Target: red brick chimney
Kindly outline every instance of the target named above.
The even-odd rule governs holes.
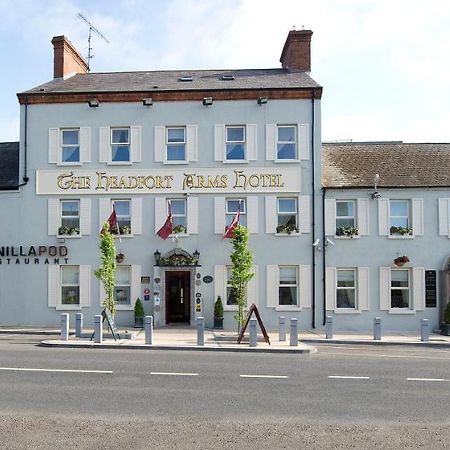
[[[65,36],[55,36],[51,41],[54,47],[54,78],[64,78],[77,73],[87,73],[88,67],[86,60],[84,59],[73,45]]]
[[[283,68],[307,72],[311,72],[311,37],[313,33],[311,30],[302,30],[298,31],[292,30],[289,33],[285,42],[280,59]]]

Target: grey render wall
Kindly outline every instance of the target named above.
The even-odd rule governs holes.
[[[301,165],[302,195],[312,195],[311,160],[295,163],[276,163],[266,160],[265,141],[265,125],[270,123],[281,124],[307,123],[311,134],[312,100],[269,100],[268,105],[258,106],[256,101],[233,101],[215,102],[213,106],[205,108],[200,102],[178,102],[156,103],[150,107],[145,107],[140,103],[103,103],[97,108],[90,108],[85,104],[28,105],[27,137],[28,147],[28,174],[31,181],[17,194],[5,194],[0,197],[2,209],[8,211],[8,219],[0,222],[1,246],[59,245],[55,236],[49,236],[47,232],[47,195],[36,195],[36,170],[50,169],[64,172],[68,168],[48,163],[48,129],[54,127],[91,127],[91,162],[79,167],[68,169],[76,171],[105,169],[106,165],[99,162],[99,127],[140,125],[142,129],[142,162],[134,164],[132,168],[147,169],[168,168],[154,161],[154,126],[198,124],[198,161],[182,167],[187,169],[212,168],[273,167],[274,171],[281,167]],[[42,264],[8,264],[3,257],[0,266],[0,324],[58,324],[61,311],[48,307],[48,266]],[[276,328],[279,312],[266,307],[266,266],[270,264],[312,264],[312,232],[300,236],[278,237],[265,233],[265,207],[263,194],[258,194],[259,234],[251,235],[250,243],[258,270],[258,306],[268,328]],[[214,233],[213,214],[213,194],[199,193],[199,234],[179,239],[179,246],[191,253],[197,249],[200,253],[200,276],[214,275],[214,265],[229,264],[230,243]],[[127,256],[127,263],[141,265],[141,274],[150,276],[153,283],[154,263],[153,253],[157,249],[163,254],[174,247],[172,240],[162,241],[154,232],[154,194],[142,195],[143,235],[125,239],[115,245]],[[257,123],[258,160],[242,164],[225,164],[214,161],[214,124],[240,124]],[[98,196],[91,197],[91,234],[78,239],[66,239],[64,245],[68,247],[70,264],[89,264],[93,271],[99,264],[98,231],[107,217],[98,217]],[[315,132],[314,136],[316,161],[316,232],[320,233],[320,101],[316,100]],[[208,327],[213,323],[214,283],[195,286],[195,293],[201,292],[203,300],[203,313]],[[91,307],[83,308],[86,324],[92,323],[94,315],[100,312],[98,280],[92,274],[90,289]],[[313,325],[311,308],[305,308],[302,312],[282,313],[288,317],[298,317],[300,328],[309,328]],[[132,324],[133,311],[119,311],[116,320],[119,325]],[[234,312],[225,312],[225,327],[235,329]],[[25,106],[21,106],[21,137],[23,162],[24,114]],[[317,315],[321,316],[322,292],[317,292]],[[154,313],[152,301],[144,302],[146,314]],[[323,277],[318,266],[316,276],[318,281]],[[71,321],[76,311],[70,311]],[[70,197],[84,198],[77,194]]]
[[[385,189],[378,190],[384,199],[423,199],[423,235],[412,238],[395,238],[379,235],[379,201],[370,197],[373,190],[365,189],[327,189],[326,198],[349,200],[361,198],[369,200],[369,235],[351,239],[341,239],[331,236],[335,246],[328,245],[325,254],[327,267],[350,268],[369,267],[369,310],[358,313],[338,313],[328,310],[327,315],[333,315],[335,330],[372,330],[374,317],[381,317],[383,330],[408,331],[419,331],[422,317],[430,320],[430,331],[439,328],[439,312],[442,299],[441,284],[442,272],[450,255],[449,236],[439,236],[439,221],[438,198],[449,198],[450,189],[433,188]],[[414,312],[388,311],[380,310],[380,267],[390,267],[395,269],[394,258],[404,255],[408,256],[411,262],[403,267],[411,269],[417,267],[437,271],[437,306]]]

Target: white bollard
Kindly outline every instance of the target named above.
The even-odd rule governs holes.
[[[103,339],[102,317],[102,315],[95,315],[94,322],[94,342],[97,343],[102,343]]]
[[[250,333],[249,340],[249,346],[252,347],[256,347],[257,345],[257,330],[256,325],[257,321],[254,317],[250,319],[250,326],[249,335]]]
[[[197,320],[197,346],[204,346],[204,318],[202,317],[198,317]]]
[[[298,323],[297,318],[291,318],[290,327],[290,346],[298,346]]]
[[[75,336],[79,338],[80,338],[82,334],[83,324],[83,314],[81,313],[76,313],[75,322]]]
[[[375,317],[374,320],[374,340],[381,340],[381,318],[379,317]]]
[[[428,319],[422,319],[421,322],[421,341],[424,342],[429,342],[429,323]]]
[[[67,313],[62,313],[61,316],[61,335],[60,339],[63,341],[68,341],[69,335],[69,314]]]
[[[281,342],[285,342],[286,340],[286,317],[284,316],[280,316],[279,319],[279,341]]]
[[[145,340],[145,344],[148,345],[153,345],[153,316],[145,316],[144,320]]]
[[[325,326],[326,330],[326,339],[333,339],[333,320],[332,316],[327,316],[326,318],[326,322]]]

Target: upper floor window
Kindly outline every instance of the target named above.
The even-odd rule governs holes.
[[[186,199],[169,199],[168,202],[170,202],[172,214],[173,228],[173,234],[180,234],[187,233],[187,204]]]
[[[130,132],[129,128],[111,128],[111,162],[130,162]]]
[[[410,213],[410,204],[409,200],[389,200],[389,218],[390,234],[393,235],[397,234],[404,235],[411,235],[412,231]]]
[[[241,161],[246,159],[245,148],[245,126],[226,126],[226,160],[231,161],[236,160]]]
[[[294,160],[298,158],[297,149],[297,126],[286,125],[280,126],[280,124],[277,128],[277,160]]]
[[[409,273],[409,269],[400,269],[402,270],[393,269],[391,272],[391,308],[409,308],[410,304]]]
[[[61,266],[61,305],[80,305],[80,294],[79,271],[79,266]]]
[[[59,235],[74,235],[80,234],[80,200],[61,200],[60,203],[61,218],[60,225],[58,231]]]
[[[238,208],[240,208],[239,224],[243,226],[247,226],[246,202],[246,198],[242,199],[226,199],[226,226],[228,227],[231,223],[237,212]]]
[[[166,157],[167,161],[186,161],[186,127],[166,127],[166,150],[167,152]]]
[[[80,163],[80,150],[79,133],[79,129],[62,129],[61,132],[61,163]]]
[[[277,210],[278,222],[276,230],[277,233],[287,233],[289,234],[298,232],[298,211],[297,198],[277,198]]]
[[[120,199],[118,200],[114,200],[113,202],[116,213],[117,221],[119,229],[120,234],[130,234],[132,230],[131,229],[131,199]],[[118,231],[113,229],[110,231],[115,234]]]
[[[130,305],[131,303],[131,266],[117,266],[116,269],[115,279],[114,294],[114,299],[118,305]]]
[[[355,269],[336,269],[336,308],[356,308],[356,292],[355,273]]]
[[[298,306],[298,268],[295,266],[279,266],[279,288],[278,303],[281,307],[281,305]]]
[[[359,233],[356,227],[355,200],[336,200],[336,236],[352,236]]]

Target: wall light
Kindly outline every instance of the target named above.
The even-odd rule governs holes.
[[[153,99],[151,98],[144,98],[143,101],[143,105],[146,106],[152,106],[153,104]]]
[[[89,106],[92,107],[97,107],[99,106],[99,102],[98,99],[94,98],[93,99],[89,99],[88,102]]]
[[[264,104],[267,104],[269,99],[267,96],[265,97],[258,97],[257,100],[258,105],[260,105],[260,106]]]
[[[204,99],[203,97],[202,104],[205,106],[211,106],[213,103],[213,98],[211,97],[205,97]]]

